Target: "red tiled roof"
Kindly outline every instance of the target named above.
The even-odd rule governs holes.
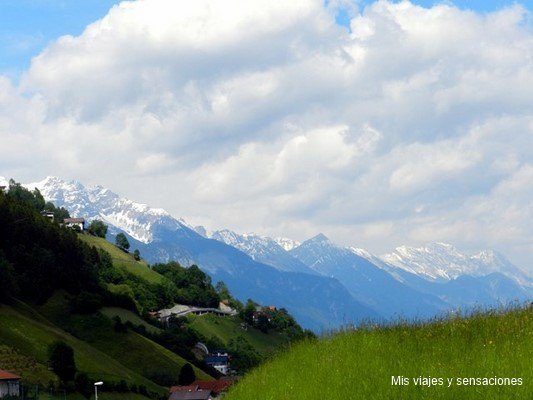
[[[196,380],[193,384],[193,385],[197,385],[200,390],[210,390],[215,393],[217,394],[225,390],[234,383],[233,382],[232,380],[222,380],[208,381]]]
[[[21,378],[20,376],[13,374],[7,371],[1,370],[0,371],[0,380],[20,380]]]
[[[215,380],[211,381],[199,380],[194,381],[191,385],[183,386],[174,386],[170,387],[170,393],[190,391],[205,391],[209,390],[216,394],[217,394],[225,390],[235,382],[229,379],[227,380]]]
[[[80,223],[85,222],[85,219],[83,218],[67,218],[62,222],[67,223]]]
[[[170,387],[170,393],[173,393],[179,391],[196,391],[198,390],[198,386],[195,384],[191,384],[193,385],[181,386],[174,386]]]

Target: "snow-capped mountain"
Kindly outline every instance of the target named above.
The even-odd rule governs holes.
[[[282,271],[299,272],[314,274],[316,273],[304,264],[292,256],[274,239],[264,236],[257,235],[252,233],[246,234],[238,234],[229,230],[220,230],[213,232],[210,236],[211,238],[220,241],[236,248],[249,255],[252,259],[271,266]],[[289,239],[285,239],[287,244]]]
[[[235,296],[243,301],[252,298],[261,303],[287,308],[304,327],[316,330],[333,329],[344,324],[356,324],[361,321],[380,317],[376,311],[356,301],[337,280],[315,274],[283,271],[254,260],[242,251],[223,242],[205,237],[210,235],[205,230],[192,228],[183,220],[174,218],[164,210],[151,208],[146,205],[122,198],[109,190],[99,186],[87,187],[77,181],[66,182],[58,178],[49,177],[40,182],[25,185],[28,189],[38,188],[46,200],[54,202],[55,206],[67,208],[72,216],[90,219],[98,218],[104,220],[115,233],[122,232],[128,236],[132,249],[139,249],[144,259],[152,263],[176,260],[187,266],[195,263],[210,275],[213,282],[224,281]]]
[[[98,186],[91,186],[87,187],[76,181],[67,182],[55,177],[48,177],[42,181],[25,185],[28,189],[38,188],[44,198],[59,206],[65,207],[73,217],[81,217],[91,220],[97,218],[123,231],[136,240],[145,244],[154,241],[154,232],[152,228],[156,225],[171,230],[177,230],[187,226],[185,222],[174,218],[163,209],[151,208],[146,205],[122,198],[108,189]]]
[[[295,240],[288,238],[282,237],[278,237],[273,239],[274,241],[286,251],[289,251],[299,246],[301,243]]]
[[[403,246],[396,248],[394,252],[380,257],[383,262],[394,267],[402,269],[431,281],[449,281],[464,275],[468,275],[476,277],[488,275],[492,273],[500,273],[514,280],[521,285],[530,285],[531,281],[526,274],[511,263],[503,256],[491,250],[487,250],[473,255],[461,252],[450,244],[442,243],[433,243],[419,248]]]
[[[72,216],[103,219],[110,227],[110,236],[123,231],[129,238],[133,249],[138,248],[144,258],[151,263],[176,260],[185,265],[197,264],[212,277],[213,281],[223,280],[235,296],[243,301],[252,298],[264,304],[271,304],[288,308],[303,326],[317,330],[334,328],[344,324],[383,317],[406,316],[426,317],[457,307],[502,304],[512,300],[527,300],[533,298],[533,285],[530,278],[498,253],[486,251],[475,254],[463,253],[450,245],[439,243],[420,248],[400,247],[393,253],[378,257],[361,248],[337,246],[322,234],[301,243],[285,238],[274,239],[253,234],[242,235],[226,230],[211,232],[202,227],[192,227],[183,220],[175,218],[165,211],[122,198],[111,191],[100,186],[86,187],[77,181],[66,182],[58,178],[49,177],[42,181],[26,185],[29,189],[38,188],[46,199],[68,209]],[[0,178],[0,186],[8,185],[7,180]]]
[[[347,248],[335,245],[322,233],[302,243],[296,249],[290,250],[290,254],[296,257],[310,268],[323,275],[336,278],[346,287],[355,299],[375,309],[382,315],[388,318],[397,316],[412,317],[426,317],[435,315],[449,308],[449,305],[432,295],[418,291],[395,279],[388,273],[357,253],[369,255],[361,250]]]

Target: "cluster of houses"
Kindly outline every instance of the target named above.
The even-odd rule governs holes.
[[[232,379],[225,379],[224,378],[214,381],[209,381],[197,380],[190,385],[184,386],[172,386],[170,389],[170,395],[168,400],[214,400],[220,398],[221,394],[227,390],[234,382]]]
[[[274,311],[278,311],[276,307],[271,305],[266,307],[261,306],[257,306],[256,309],[253,314],[252,318],[254,323],[258,322],[260,317],[264,317],[269,321],[267,322],[271,322],[272,316],[272,312]]]
[[[81,231],[85,230],[85,219],[83,218],[67,218],[63,220],[64,227],[65,226],[71,228],[78,227]],[[49,211],[41,211],[41,215],[51,220],[52,221],[56,220],[55,219],[54,213]],[[5,192],[7,191],[7,187],[2,185],[1,187],[0,185],[0,190],[1,192]]]
[[[10,396],[20,396],[20,383],[21,377],[10,372],[2,370],[0,370],[0,399]]]
[[[67,218],[63,220],[63,225],[69,228],[73,228],[77,227],[81,231],[85,230],[85,219],[83,218]],[[54,221],[55,217],[53,212],[47,211],[43,211],[42,210],[41,215],[51,220],[52,221]]]

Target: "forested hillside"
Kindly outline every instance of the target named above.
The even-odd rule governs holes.
[[[20,374],[24,383],[89,397],[91,381],[105,380],[104,391],[156,398],[164,397],[168,386],[176,384],[181,370],[187,363],[192,364],[197,379],[215,379],[220,375],[192,351],[199,341],[213,348],[227,348],[241,373],[259,364],[292,341],[308,336],[285,310],[270,310],[268,315],[255,310],[262,308],[251,300],[245,305],[234,299],[221,281],[214,286],[209,276],[195,266],[185,268],[174,262],[149,266],[136,251],[134,255],[124,249],[113,245],[102,238],[68,228],[61,223],[63,217],[68,217],[68,211],[45,202],[38,190],[29,191],[11,180],[8,192],[0,192],[0,336],[0,366]],[[226,322],[216,320],[223,317],[207,318],[203,324],[202,315],[192,319],[174,318],[164,325],[152,317],[152,312],[178,303],[194,306],[217,307],[221,299],[238,310],[239,314]],[[64,376],[57,370],[50,370],[51,350],[59,344],[73,353],[72,372]],[[54,214],[54,221],[44,215],[43,210]]]

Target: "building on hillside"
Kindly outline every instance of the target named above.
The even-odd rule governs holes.
[[[230,357],[228,353],[222,350],[217,350],[208,355],[204,360],[206,364],[214,368],[222,374],[224,375],[228,375],[230,371]]]
[[[50,219],[53,223],[54,219],[54,213],[49,211],[44,211],[43,209],[40,214],[44,217]]]
[[[9,371],[0,370],[0,399],[9,396],[20,396],[20,383],[21,377],[12,373],[8,372]]]
[[[205,380],[197,380],[192,384],[197,386],[199,390],[208,390],[212,392],[213,396],[219,396],[223,392],[227,391],[230,386],[234,383],[234,380],[230,378],[223,378],[223,379],[207,381]]]
[[[212,308],[200,307],[178,304],[174,305],[172,308],[159,310],[152,315],[157,318],[163,323],[168,325],[171,318],[175,318],[184,317],[190,314],[199,315],[209,314],[213,314],[219,316],[233,316],[238,314],[237,311],[220,303],[224,306],[221,308]]]
[[[267,309],[263,309],[259,311],[255,311],[252,316],[252,321],[253,319],[254,324],[259,322],[260,318],[264,318],[269,322],[271,322],[272,318],[272,314],[269,311],[271,310]]]
[[[197,386],[193,388],[189,388],[191,386],[183,387],[178,386],[172,388],[177,388],[169,396],[168,400],[212,400],[213,398],[212,394],[210,390],[198,390]]]
[[[170,395],[171,394],[177,391],[186,391],[184,392],[196,391],[198,390],[198,386],[193,383],[194,384],[188,385],[183,385],[171,386],[169,390]]]
[[[79,227],[81,231],[85,230],[85,219],[83,218],[67,218],[63,220],[64,225],[69,228],[74,228],[72,227],[78,226]]]
[[[7,191],[7,187],[5,186],[0,186],[0,192],[5,192]]]
[[[235,378],[222,378],[217,380],[211,381],[205,381],[197,380],[189,385],[185,386],[172,386],[170,389],[170,394],[178,392],[209,392],[213,398],[217,398],[221,393],[226,392],[233,383],[235,383]]]
[[[169,389],[171,394],[178,392],[209,392],[213,398],[218,398],[219,395],[224,392],[234,383],[234,379],[220,379],[218,380],[213,380],[209,381],[205,380],[198,380],[194,381],[191,385],[183,386],[173,386]]]
[[[232,315],[235,315],[235,310],[228,305],[227,301],[221,301],[220,303],[219,301],[219,306],[218,308],[219,310]]]

